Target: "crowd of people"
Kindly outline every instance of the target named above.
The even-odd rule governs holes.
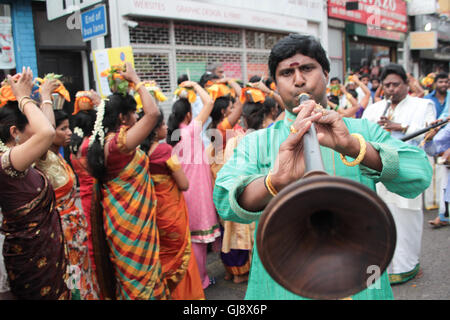
[[[0,167],[3,252],[0,262],[0,288],[12,299],[63,299],[86,300],[109,299],[154,299],[205,300],[205,290],[217,280],[207,274],[206,260],[208,252],[220,253],[226,279],[237,283],[248,282],[246,299],[303,299],[282,287],[271,278],[259,259],[254,238],[260,215],[269,201],[288,185],[304,176],[302,137],[315,122],[325,167],[328,174],[353,179],[376,191],[389,207],[395,220],[398,238],[394,256],[377,289],[369,288],[353,295],[352,299],[393,299],[391,284],[407,281],[418,274],[423,218],[421,195],[430,184],[433,169],[426,154],[441,159],[444,167],[449,160],[449,125],[403,143],[401,138],[448,117],[448,74],[434,75],[435,90],[427,94],[420,84],[399,65],[391,64],[382,69],[379,79],[353,73],[343,84],[338,78],[329,79],[330,64],[318,40],[308,36],[290,35],[279,41],[272,50],[268,62],[270,77],[251,77],[247,83],[226,77],[221,63],[214,63],[196,83],[186,75],[180,75],[171,112],[166,118],[157,103],[166,99],[155,83],[142,80],[129,62],[106,71],[113,94],[103,99],[93,90],[77,92],[73,114],[69,115],[56,106],[51,94],[65,90],[62,82],[49,76],[37,84],[30,69],[6,78],[0,90]],[[439,216],[429,223],[435,227],[448,225],[448,199],[447,179],[442,178],[442,204]],[[298,105],[299,93],[308,93],[311,99]],[[70,162],[59,152],[65,146],[70,150]],[[356,159],[350,163],[345,157]]]

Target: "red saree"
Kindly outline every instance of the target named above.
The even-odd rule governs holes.
[[[177,300],[200,300],[205,298],[196,260],[191,249],[190,233],[188,215],[188,211],[183,194],[179,189],[171,174],[172,171],[180,170],[181,166],[177,162],[176,158],[171,157],[172,149],[170,145],[164,143],[159,145],[150,156],[150,167],[151,177],[155,185],[156,196],[157,198],[156,219],[160,237],[160,256],[163,272],[170,290],[172,299]]]
[[[81,204],[83,211],[88,227],[87,226],[88,245],[90,261],[92,269],[95,273],[96,268],[95,263],[93,249],[92,238],[91,217],[90,217],[92,197],[93,193],[94,178],[88,173],[87,168],[87,153],[89,141],[90,139],[86,138],[81,145],[80,149],[81,155],[79,158],[71,154],[70,157],[73,169],[78,177],[80,188],[80,192]]]

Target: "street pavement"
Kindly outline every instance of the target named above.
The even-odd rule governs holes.
[[[433,229],[429,227],[428,222],[436,217],[437,211],[425,211],[422,241],[421,260],[422,276],[413,279],[406,283],[392,286],[395,300],[450,300],[450,272],[448,272],[450,267],[450,227],[445,227],[437,229]],[[246,284],[236,284],[231,281],[224,280],[225,271],[221,261],[219,253],[213,252],[209,252],[207,256],[207,269],[210,277],[216,277],[216,284],[208,287],[205,291],[206,300],[243,300],[245,296]]]

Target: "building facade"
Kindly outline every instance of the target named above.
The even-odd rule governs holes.
[[[36,76],[38,72],[32,10],[31,0],[0,0],[0,42],[1,46],[0,50],[0,78],[3,79],[6,74],[13,73],[17,70],[21,70],[23,66],[30,66]]]
[[[328,20],[330,48],[334,48],[335,52],[330,57],[335,67],[332,74],[342,79],[350,72],[372,73],[375,77],[383,66],[391,62],[405,64],[407,59],[405,44],[407,37],[408,27],[407,4],[404,0],[391,0],[387,1],[365,0],[356,1],[328,0]],[[354,6],[350,6],[350,2],[354,2]]]

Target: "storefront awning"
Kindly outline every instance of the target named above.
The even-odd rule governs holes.
[[[387,41],[400,42],[404,42],[406,37],[405,33],[378,28],[369,28],[365,25],[360,24],[356,23],[346,23],[346,32],[348,36],[355,35],[370,38],[379,39]]]

